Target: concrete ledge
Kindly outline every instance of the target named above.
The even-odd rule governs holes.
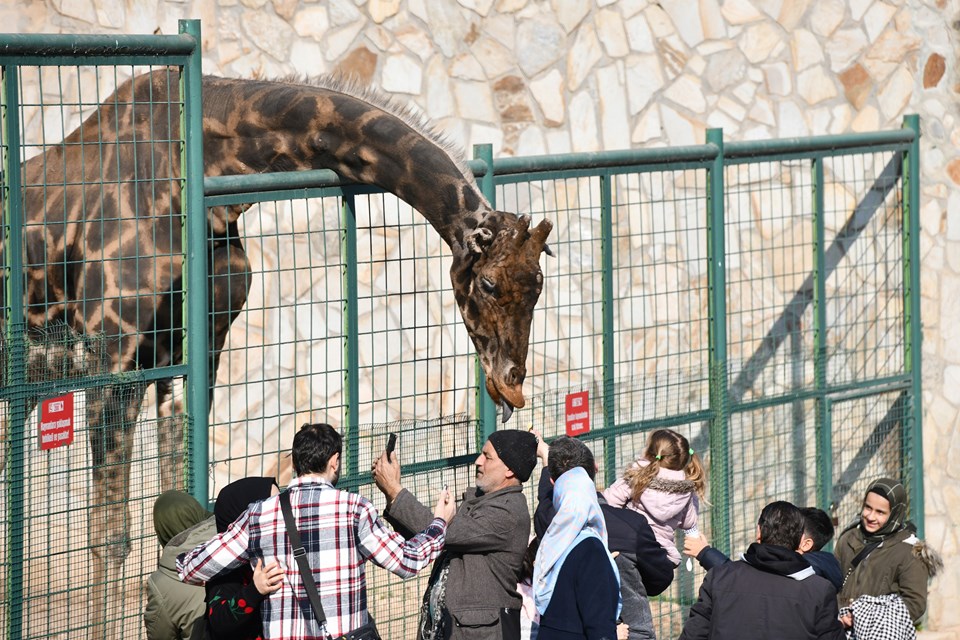
[[[956,630],[936,631],[919,631],[917,634],[917,640],[960,640],[960,630],[954,629]]]

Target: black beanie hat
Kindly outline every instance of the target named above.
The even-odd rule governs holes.
[[[528,480],[537,462],[537,438],[530,432],[513,429],[511,430],[496,431],[489,436],[489,440],[500,458],[504,463],[514,474],[521,483]]]

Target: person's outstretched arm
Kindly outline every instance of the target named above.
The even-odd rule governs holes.
[[[552,502],[553,486],[548,468],[542,468],[540,479],[538,486],[538,501],[534,515],[534,529],[538,538],[542,539],[553,518],[557,512]]]
[[[453,519],[453,505],[448,492],[442,491],[433,518],[421,532],[407,540],[399,532],[390,530],[379,516],[371,503],[367,499],[362,499],[358,516],[357,539],[358,549],[364,558],[368,558],[375,564],[403,578],[408,578],[415,575],[437,557],[444,547],[446,533],[448,528],[447,519]]]
[[[227,530],[190,551],[177,557],[176,565],[180,579],[185,583],[202,585],[219,575],[232,570],[249,561],[249,552],[248,548],[249,536],[248,528],[249,509],[229,526]]]

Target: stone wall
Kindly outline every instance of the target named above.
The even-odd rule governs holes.
[[[933,583],[927,628],[934,631],[960,629],[960,608],[948,605],[960,595],[957,530],[960,519],[960,473],[952,465],[960,450],[960,172],[957,56],[960,0],[603,0],[81,0],[29,0],[2,6],[5,28],[24,33],[176,33],[178,18],[202,19],[205,72],[234,76],[261,77],[343,71],[413,103],[463,147],[492,141],[497,157],[702,143],[707,127],[723,127],[726,140],[747,140],[898,128],[905,113],[919,113],[922,121],[922,288],[926,514],[927,539],[946,556],[947,572]]]

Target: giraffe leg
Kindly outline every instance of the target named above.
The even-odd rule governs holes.
[[[88,540],[93,556],[90,605],[92,613],[91,626],[94,630],[92,637],[113,638],[121,612],[122,595],[120,591],[123,564],[131,549],[130,534],[131,525],[128,506],[130,483],[130,459],[132,451],[134,430],[146,387],[141,383],[121,383],[101,389],[88,391],[87,402],[87,424],[89,429],[93,464],[92,475],[93,485],[89,507]]]
[[[181,400],[173,398],[173,379],[165,379],[157,382],[158,446],[160,460],[161,482],[161,489],[185,489],[184,462],[184,452],[183,448],[184,436],[183,404]]]

